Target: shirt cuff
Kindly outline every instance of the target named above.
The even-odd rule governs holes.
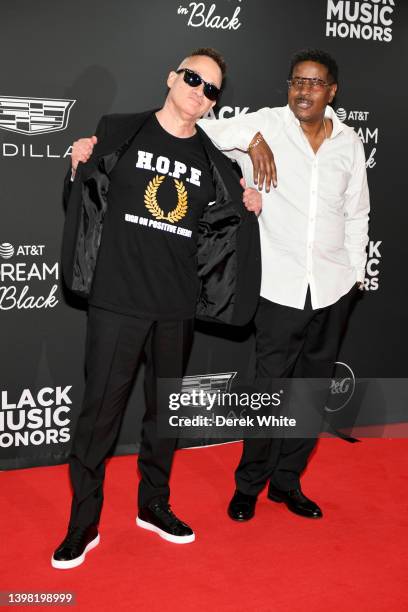
[[[356,275],[356,282],[363,283],[364,283],[365,275],[365,269],[359,269],[361,270],[357,270]]]
[[[243,129],[240,135],[240,140],[242,144],[243,145],[241,150],[248,152],[250,143],[252,142],[259,130],[255,130],[251,128]]]

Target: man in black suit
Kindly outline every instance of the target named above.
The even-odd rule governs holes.
[[[142,476],[139,487],[137,526],[154,532],[170,542],[187,543],[195,540],[194,531],[173,513],[169,504],[169,477],[176,440],[157,436],[157,414],[167,408],[157,400],[157,378],[182,378],[192,341],[194,315],[206,320],[239,325],[247,323],[254,314],[259,294],[260,274],[259,236],[256,216],[242,205],[242,190],[229,160],[217,150],[195,122],[216,103],[226,66],[218,53],[210,49],[199,49],[184,60],[177,70],[170,72],[167,82],[169,91],[162,109],[136,115],[110,115],[102,118],[88,148],[94,151],[86,164],[90,150],[82,157],[77,146],[73,152],[73,177],[69,172],[65,185],[67,211],[62,258],[64,280],[69,289],[89,300],[86,354],[87,384],[70,455],[70,474],[74,493],[67,536],[51,557],[53,567],[67,569],[83,563],[87,552],[99,543],[98,525],[103,503],[104,462],[115,442],[136,372],[143,357],[146,361],[145,389],[146,405],[138,464]],[[259,204],[256,191],[244,190],[244,200],[249,210],[255,210]]]

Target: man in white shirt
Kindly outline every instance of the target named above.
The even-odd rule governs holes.
[[[327,53],[317,50],[305,50],[295,55],[291,62],[288,84],[288,106],[280,108],[266,108],[237,118],[215,121],[203,120],[199,123],[219,149],[238,162],[248,186],[258,178],[247,152],[255,146],[260,153],[270,145],[274,154],[278,176],[277,188],[263,194],[263,211],[259,218],[263,267],[260,304],[256,315],[257,379],[288,377],[331,378],[351,303],[364,279],[368,238],[369,197],[363,145],[353,129],[341,123],[330,105],[337,91],[338,64]],[[231,519],[243,521],[253,518],[258,494],[269,480],[268,499],[285,503],[290,510],[302,516],[320,519],[322,512],[318,505],[303,494],[300,485],[300,476],[315,445],[315,439],[245,439],[242,458],[236,472],[237,488],[228,510]],[[262,134],[254,139],[256,131]]]

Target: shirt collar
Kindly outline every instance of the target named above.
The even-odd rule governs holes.
[[[331,106],[327,105],[325,111],[325,117],[332,120],[333,128],[332,133],[330,139],[334,138],[340,133],[344,130],[345,126],[338,118],[335,112]],[[288,105],[286,105],[284,113],[285,121],[287,124],[294,123],[298,126],[301,125],[299,121],[295,116]]]

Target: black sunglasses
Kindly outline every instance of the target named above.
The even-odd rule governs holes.
[[[202,84],[204,85],[203,90],[204,95],[210,100],[213,101],[217,100],[221,90],[214,85],[203,80],[200,75],[195,72],[187,68],[183,68],[176,71],[177,74],[184,72],[184,76],[183,78],[185,83],[192,87],[197,87]]]

